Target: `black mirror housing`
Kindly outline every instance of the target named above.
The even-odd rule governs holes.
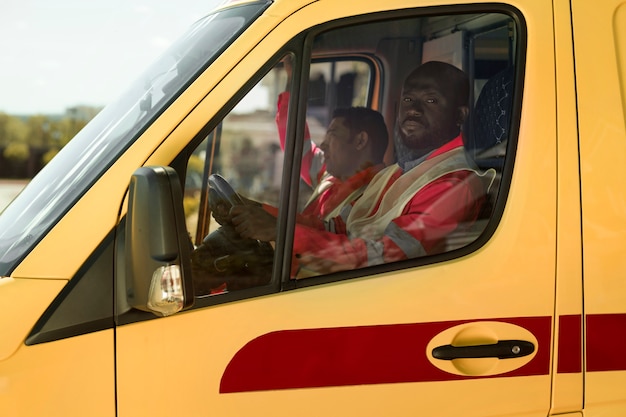
[[[178,174],[173,168],[161,166],[148,166],[137,169],[131,178],[129,192],[128,208],[125,233],[126,237],[125,247],[127,300],[129,305],[137,309],[154,313],[161,316],[169,315],[193,305],[194,296],[190,262],[191,244],[186,231],[182,189]]]

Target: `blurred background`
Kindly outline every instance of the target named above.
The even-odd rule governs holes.
[[[54,0],[3,0],[0,6],[0,37],[3,41],[3,51],[0,55],[0,210],[1,212],[37,172],[81,129],[105,106],[116,99],[148,66],[194,22],[227,0],[179,0],[175,2],[160,0]]]

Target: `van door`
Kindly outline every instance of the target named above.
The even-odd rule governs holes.
[[[626,292],[623,285],[626,263],[623,255],[626,239],[626,180],[621,170],[626,162],[626,133],[625,129],[626,111],[626,56],[624,50],[626,43],[626,5],[623,1],[611,0],[595,5],[582,1],[572,1],[574,42],[576,62],[576,83],[580,137],[581,183],[583,232],[586,345],[585,366],[585,403],[586,415],[620,416],[626,414],[626,396],[623,388],[626,383],[626,360],[622,353],[626,345]]]
[[[233,68],[152,155],[145,165],[170,165],[187,176],[184,201],[192,242],[204,247],[207,272],[195,284],[197,295],[194,308],[169,317],[155,319],[147,314],[119,317],[116,331],[118,415],[240,415],[305,416],[334,415],[545,416],[549,413],[551,397],[556,255],[556,105],[552,4],[514,1],[511,6],[474,4],[440,6],[435,2],[388,1],[384,3],[318,1],[291,14],[270,30],[262,18],[250,30],[268,34]],[[378,109],[385,117],[392,138],[403,79],[423,58],[422,40],[444,36],[461,29],[469,49],[458,63],[472,81],[471,117],[463,131],[479,173],[486,175],[491,201],[479,218],[431,253],[346,270],[314,273],[305,278],[293,274],[291,249],[297,241],[298,213],[309,197],[307,175],[315,165],[315,142],[323,138],[328,121],[315,91],[333,95],[339,79],[320,79],[312,70],[315,59],[359,61],[366,64],[355,71],[351,104]],[[211,195],[203,197],[209,174],[219,173],[240,195],[276,208],[275,243],[241,242],[211,215]],[[276,100],[287,80],[281,71],[287,56],[293,60],[293,77],[289,90],[284,149],[276,122]],[[472,131],[487,126],[500,128],[498,137],[480,138]],[[241,52],[231,48],[220,58],[219,65]],[[268,16],[280,16],[281,1],[267,10]]]

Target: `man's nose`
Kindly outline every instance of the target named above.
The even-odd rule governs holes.
[[[423,111],[423,103],[419,100],[414,100],[409,103],[408,102],[408,107],[407,112],[409,112],[413,114],[419,114],[421,115]]]

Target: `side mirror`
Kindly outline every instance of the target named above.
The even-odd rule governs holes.
[[[192,305],[194,299],[190,260],[191,244],[186,231],[181,185],[176,171],[169,167],[151,166],[138,168],[131,178],[125,236],[126,283],[128,304],[137,309],[148,311],[160,316],[168,316]]]

